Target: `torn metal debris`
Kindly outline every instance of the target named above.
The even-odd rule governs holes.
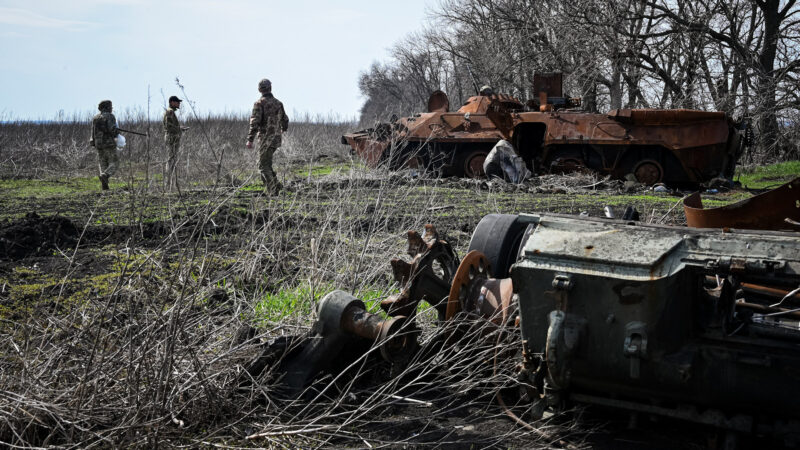
[[[800,231],[800,176],[791,181],[775,189],[732,204],[716,208],[704,209],[701,198],[699,193],[694,193],[686,197],[683,202],[688,226],[698,228],[732,228],[743,229]]]
[[[532,402],[530,421],[548,409],[556,410],[573,401],[649,414],[657,414],[741,432],[778,436],[800,433],[800,397],[794,388],[800,381],[800,233],[702,229],[642,224],[631,220],[601,219],[551,214],[489,215],[483,218],[473,233],[469,253],[459,262],[450,244],[429,224],[423,234],[408,232],[410,263],[394,259],[392,266],[402,291],[381,303],[390,318],[370,314],[359,300],[342,291],[331,292],[319,306],[319,319],[297,351],[285,352],[277,371],[296,394],[322,373],[336,373],[361,355],[379,348],[382,360],[400,369],[418,350],[417,306],[423,300],[439,311],[439,324],[453,324],[453,339],[458,340],[458,323],[472,317],[492,329],[518,326],[522,336],[516,356],[522,354],[518,377]],[[511,357],[509,352],[498,350],[494,359]]]

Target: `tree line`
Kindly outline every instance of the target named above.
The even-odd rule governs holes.
[[[757,133],[756,160],[800,159],[800,8],[794,0],[568,0],[438,0],[422,29],[410,34],[392,47],[388,61],[376,62],[360,76],[359,87],[366,100],[361,111],[362,124],[422,110],[430,93],[440,88],[449,95],[451,105],[459,105],[475,93],[475,85],[489,84],[496,90],[524,100],[536,97],[532,87],[534,73],[564,72],[564,95],[583,97],[583,109],[600,113],[617,108],[683,108],[724,111],[736,119],[749,121]]]

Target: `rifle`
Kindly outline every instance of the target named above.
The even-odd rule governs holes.
[[[117,127],[117,129],[121,132],[129,133],[142,136],[149,136],[148,134],[124,129]]]

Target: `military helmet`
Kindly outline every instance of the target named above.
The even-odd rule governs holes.
[[[492,88],[488,85],[485,85],[481,87],[479,92],[480,92],[481,95],[491,95],[494,93],[493,92]]]
[[[270,92],[271,90],[271,82],[270,80],[265,78],[265,79],[260,80],[258,84],[258,90],[263,93],[266,92]]]
[[[102,100],[98,105],[98,109],[101,111],[109,110],[112,108],[112,104],[111,100]]]

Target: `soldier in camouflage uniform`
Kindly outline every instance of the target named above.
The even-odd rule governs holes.
[[[281,102],[274,97],[271,92],[271,82],[267,79],[263,79],[258,83],[258,88],[262,95],[254,104],[249,124],[250,124],[246,147],[251,149],[257,133],[259,137],[259,168],[265,192],[276,195],[282,187],[278,181],[272,167],[272,161],[273,155],[280,146],[282,142],[281,134],[288,129],[288,119]]]
[[[165,142],[168,153],[168,159],[164,178],[166,189],[171,189],[178,186],[178,182],[177,175],[175,171],[180,145],[181,135],[187,128],[181,127],[177,117],[176,112],[180,107],[181,99],[174,95],[169,98],[169,106],[166,110],[163,117],[163,123]]]
[[[116,171],[118,165],[118,161],[115,138],[119,135],[115,117],[112,113],[112,102],[109,100],[104,100],[99,103],[98,108],[100,112],[92,120],[92,130],[91,134],[90,145],[97,149],[100,174],[101,187],[104,191],[109,189],[108,183],[109,179]]]

